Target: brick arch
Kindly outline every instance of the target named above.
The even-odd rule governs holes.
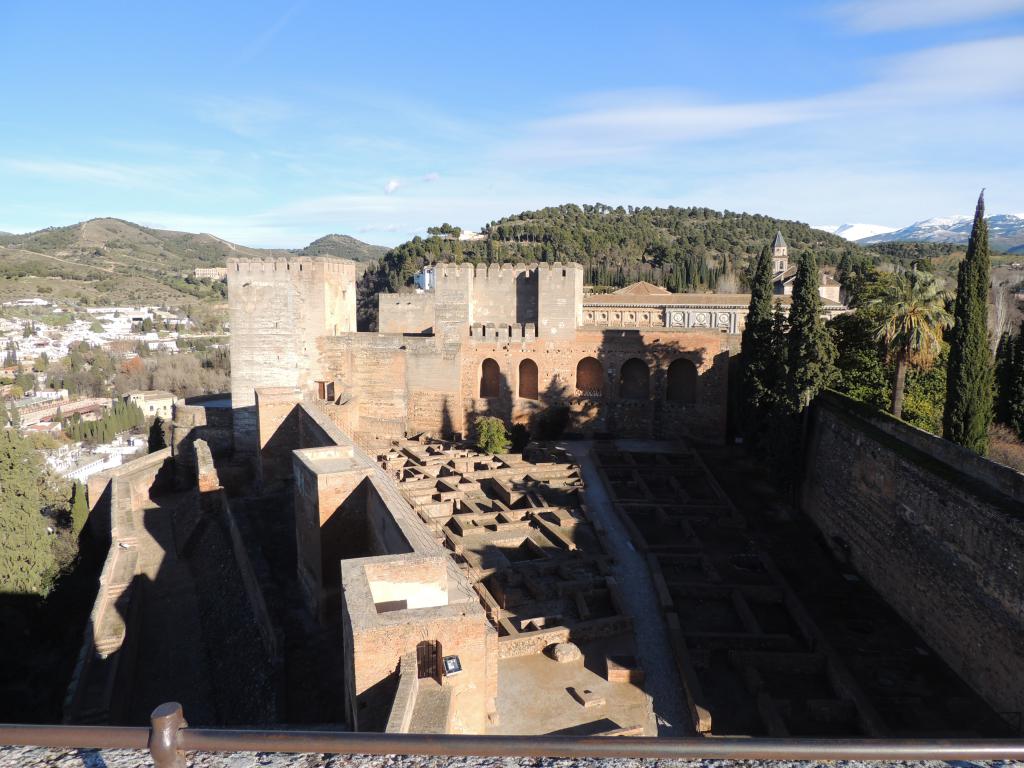
[[[500,396],[500,382],[501,376],[499,364],[493,358],[487,358],[482,362],[481,369],[481,374],[479,388],[479,396],[482,398],[495,398]]]
[[[604,388],[604,374],[602,364],[595,357],[585,357],[578,362],[576,369],[576,387],[577,393],[602,395]]]
[[[619,395],[622,399],[641,400],[648,399],[650,395],[650,372],[647,364],[638,358],[631,358],[622,365],[620,370],[619,387]]]
[[[667,375],[666,400],[686,404],[692,404],[696,402],[698,373],[695,363],[685,358],[678,358],[669,365]]]
[[[536,363],[532,359],[526,358],[519,363],[518,374],[518,397],[525,399],[537,400],[539,395],[538,382],[538,368]]]

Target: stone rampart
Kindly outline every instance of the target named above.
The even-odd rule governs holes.
[[[816,523],[835,554],[871,584],[918,631],[930,646],[999,713],[1024,712],[1024,475],[981,458],[964,449],[834,393],[825,393],[816,400],[809,413],[800,501],[803,511]]]

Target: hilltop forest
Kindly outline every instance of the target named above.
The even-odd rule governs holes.
[[[675,292],[743,292],[748,290],[751,259],[779,230],[785,236],[794,265],[803,253],[813,250],[819,264],[836,266],[848,255],[851,261],[907,260],[945,255],[952,247],[903,244],[886,254],[879,248],[867,249],[803,223],[754,214],[717,211],[702,207],[615,207],[599,204],[581,206],[570,204],[517,214],[486,224],[480,240],[459,240],[454,228],[447,225],[430,229],[428,238],[417,237],[392,249],[373,267],[368,267],[360,283],[360,328],[374,328],[376,292],[396,292],[411,284],[414,275],[426,264],[446,260],[471,263],[553,261],[579,261],[586,269],[585,280],[598,291],[612,290],[642,279],[666,287]]]

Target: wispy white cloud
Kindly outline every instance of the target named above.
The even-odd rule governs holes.
[[[398,179],[393,178],[389,179],[385,185],[385,192],[390,195],[402,186],[402,182]]]
[[[422,177],[422,181],[428,183],[434,182],[440,180],[440,174],[436,172],[431,172],[426,174]]]
[[[123,164],[78,162],[44,159],[0,158],[0,167],[5,167],[16,173],[42,177],[65,183],[79,182],[128,188],[143,187],[158,187],[183,180],[191,175],[187,170],[179,167],[144,165],[136,166]]]
[[[636,159],[657,148],[827,120],[857,120],[870,111],[958,106],[987,99],[999,99],[1024,95],[1024,35],[948,45],[893,57],[879,63],[877,77],[863,86],[802,98],[757,102],[711,103],[691,94],[646,90],[606,95],[598,106],[526,124],[520,134],[501,149],[503,156],[555,160],[570,163]]]
[[[1024,11],[1024,0],[853,0],[832,8],[832,14],[852,30],[859,32],[877,32],[948,25],[989,18]]]
[[[248,138],[262,134],[275,125],[288,119],[293,113],[291,106],[281,101],[265,98],[232,98],[216,96],[201,100],[197,106],[197,115],[200,120],[223,128],[236,135]]]

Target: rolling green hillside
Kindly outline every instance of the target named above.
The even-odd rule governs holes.
[[[330,254],[364,261],[387,250],[341,235],[331,235],[316,241],[304,249],[292,251],[249,248],[229,242],[212,235],[153,229],[117,219],[102,218],[64,227],[54,227],[22,235],[0,234],[0,301],[40,295],[92,304],[142,303],[174,306],[197,302],[223,302],[224,292],[220,286],[190,278],[194,268],[204,266],[223,266],[229,256],[278,256]]]

